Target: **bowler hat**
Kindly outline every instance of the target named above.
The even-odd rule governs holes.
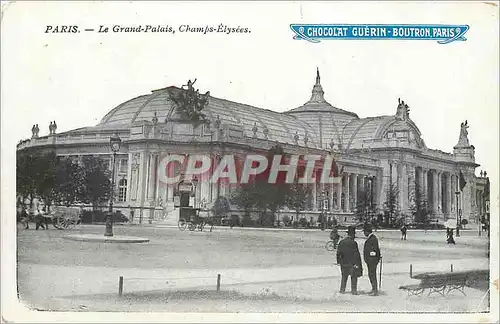
[[[371,224],[366,223],[365,225],[364,223],[363,230],[366,232],[370,233],[372,232],[372,228]]]
[[[347,228],[347,233],[348,235],[355,234],[356,229],[354,225],[353,227],[352,225]]]

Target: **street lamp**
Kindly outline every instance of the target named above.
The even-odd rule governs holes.
[[[114,190],[115,166],[116,154],[119,150],[121,145],[121,138],[115,133],[110,139],[110,146],[113,153],[112,165],[111,186],[109,209],[107,214],[106,221],[106,227],[104,236],[113,237],[113,212]]]
[[[194,188],[194,208],[196,208],[196,201],[197,185],[199,181],[197,177],[195,176],[194,176],[192,181]]]
[[[461,210],[460,211],[459,204],[459,199],[460,191],[457,190],[455,193],[456,197],[456,208],[457,212],[456,221],[457,221],[456,228],[456,236],[459,237],[460,235],[459,226],[460,228],[459,214]]]

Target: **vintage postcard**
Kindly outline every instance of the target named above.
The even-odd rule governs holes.
[[[229,322],[498,322],[499,2],[227,2],[3,1],[2,6],[1,96],[2,174],[2,320],[6,322],[68,321]]]

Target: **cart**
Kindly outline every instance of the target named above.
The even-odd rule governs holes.
[[[81,223],[82,212],[81,212],[80,208],[60,206],[52,207],[52,210],[47,217],[52,218],[52,223],[55,228],[60,230],[71,229],[75,228],[75,226]]]
[[[209,227],[209,231],[212,232],[214,223],[207,210],[203,210],[199,208],[185,207],[181,207],[180,212],[180,218],[178,222],[178,228],[183,232],[187,227],[190,231],[194,231],[198,228],[202,232],[204,228]],[[200,212],[206,215],[204,216],[200,216]]]

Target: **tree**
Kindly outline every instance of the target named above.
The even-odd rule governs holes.
[[[62,184],[62,179],[58,179],[57,176],[59,165],[59,161],[65,159],[56,156],[54,152],[42,153],[38,152],[34,153],[26,151],[22,151],[17,153],[16,166],[17,193],[23,202],[26,197],[30,202],[30,208],[33,208],[33,202],[35,198],[42,200],[49,209],[53,202],[57,202],[60,191],[59,184]]]
[[[295,220],[299,219],[300,212],[306,209],[306,201],[310,191],[308,187],[304,184],[294,183],[290,187],[286,197],[286,204],[290,209],[294,209],[296,214]]]
[[[359,222],[364,223],[371,223],[372,218],[376,211],[376,207],[373,203],[372,191],[368,189],[370,188],[365,188],[361,187],[358,191],[357,203],[356,208],[356,216]]]
[[[78,200],[84,203],[90,203],[93,207],[93,213],[92,220],[94,223],[95,212],[99,204],[105,203],[109,200],[111,192],[110,183],[110,178],[111,174],[105,164],[103,159],[91,156],[84,156],[79,167],[81,176],[79,179],[80,185],[77,190],[78,196]]]
[[[411,197],[413,201],[410,207],[410,210],[412,214],[413,218],[416,223],[420,223],[426,225],[428,225],[430,221],[429,214],[430,216],[430,212],[428,208],[428,204],[427,200],[423,198],[423,193],[417,180],[415,183],[415,189]]]
[[[17,185],[16,187],[17,193],[21,198],[23,203],[26,198],[28,198],[30,202],[30,208],[32,208],[34,199],[37,197],[42,170],[40,168],[38,162],[41,155],[36,153],[32,153],[27,151],[18,151],[16,158],[16,179]]]
[[[81,176],[84,172],[78,163],[67,157],[58,157],[55,177],[55,200],[59,203],[69,206],[78,201],[82,197],[83,185],[83,177]]]
[[[399,214],[398,201],[399,189],[396,184],[390,183],[387,192],[386,200],[383,205],[384,215],[384,222],[386,225],[390,225],[394,223],[396,219]]]
[[[242,185],[239,189],[235,191],[231,198],[231,202],[240,207],[244,209],[245,214],[245,218],[250,218],[250,210],[254,207],[255,203],[254,194],[254,187],[253,183],[252,183]]]
[[[40,198],[49,209],[53,202],[56,202],[58,195],[58,188],[56,178],[57,171],[58,165],[58,159],[55,154],[55,153],[52,152],[40,155],[39,155],[36,162],[39,173],[37,178],[36,193],[37,198]]]
[[[268,166],[266,170],[250,179],[250,183],[241,186],[233,196],[233,200],[235,204],[243,208],[247,211],[255,207],[260,213],[260,220],[262,224],[270,225],[274,224],[276,211],[286,204],[290,189],[290,185],[285,182],[285,177],[283,172],[278,172],[277,180],[274,184],[269,182],[269,175],[273,160],[276,155],[281,155],[281,164],[285,158],[283,149],[278,144],[269,150],[267,156],[268,162]],[[266,213],[270,210],[270,216]]]
[[[223,196],[218,196],[212,207],[213,214],[217,217],[226,217],[228,212],[230,211],[230,204],[229,199]]]

